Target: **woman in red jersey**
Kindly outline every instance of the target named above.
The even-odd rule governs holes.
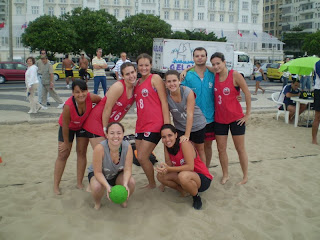
[[[229,129],[230,129],[234,144],[239,156],[240,163],[243,173],[243,179],[237,184],[245,184],[248,180],[248,157],[245,148],[245,124],[250,116],[251,106],[251,95],[245,80],[239,72],[227,69],[224,54],[217,52],[211,56],[210,60],[212,64],[212,68],[215,75],[214,97],[215,105],[215,123],[214,127],[219,157],[223,173],[223,176],[221,180],[221,184],[225,184],[229,179],[228,168],[227,141]],[[240,88],[245,95],[246,107],[246,114],[243,114],[242,108],[237,98],[240,94]]]
[[[169,124],[164,124],[161,129],[161,135],[162,141],[165,146],[165,163],[161,163],[156,169],[158,173],[157,176],[158,180],[165,186],[175,189],[180,192],[183,197],[187,192],[193,196],[193,207],[198,210],[201,209],[202,205],[201,197],[199,196],[199,192],[204,192],[209,188],[213,177],[209,172],[204,162],[202,162],[198,153],[190,141],[180,142],[177,131],[173,125]]]
[[[137,77],[137,73],[134,66],[131,62],[127,62],[121,65],[121,71],[123,79],[118,81],[111,86],[107,92],[105,96],[97,106],[95,106],[91,113],[84,124],[83,128],[87,131],[87,135],[89,138],[92,148],[94,148],[97,144],[106,139],[105,134],[105,130],[109,122],[120,122],[126,114],[132,105],[134,101],[133,93],[134,85],[136,82]]]
[[[149,157],[155,147],[161,138],[160,134],[160,130],[163,124],[170,122],[168,105],[164,83],[160,76],[156,74],[151,74],[152,57],[144,53],[138,56],[137,59],[138,71],[142,76],[138,81],[134,91],[134,95],[137,108],[137,119],[135,133],[136,131],[136,138],[137,158],[147,177],[148,181],[148,185],[144,186],[147,188],[155,188],[156,185],[154,177],[154,171],[152,163],[149,161]]]
[[[59,186],[64,169],[71,150],[74,137],[76,135],[77,144],[76,148],[77,154],[77,187],[81,189],[83,188],[82,182],[86,166],[87,160],[86,156],[88,141],[86,137],[85,132],[82,128],[84,122],[89,115],[92,109],[92,104],[100,102],[101,98],[94,94],[90,94],[88,91],[87,84],[81,80],[75,80],[72,84],[72,96],[66,101],[59,119],[59,126],[60,124],[58,139],[59,140],[58,147],[58,156],[56,160],[54,172],[54,190],[55,194],[61,194],[60,191]]]

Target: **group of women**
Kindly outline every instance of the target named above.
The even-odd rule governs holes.
[[[59,120],[60,127],[59,132],[59,145],[54,174],[54,190],[55,194],[61,194],[59,186],[61,179],[72,145],[73,139],[76,134],[77,152],[77,188],[83,188],[82,181],[87,163],[86,154],[88,143],[94,148],[92,164],[88,169],[89,188],[94,199],[96,209],[100,208],[102,198],[106,189],[108,199],[113,185],[121,184],[128,190],[128,199],[135,190],[135,182],[132,176],[133,151],[129,143],[123,140],[124,134],[124,127],[120,122],[135,101],[137,110],[136,135],[137,158],[146,175],[148,182],[146,188],[156,188],[154,172],[156,169],[158,181],[162,184],[161,189],[167,186],[177,190],[184,196],[190,194],[193,198],[193,205],[194,209],[200,209],[202,205],[199,193],[208,189],[213,177],[209,172],[205,164],[204,139],[206,121],[201,111],[195,103],[195,96],[191,89],[180,85],[179,76],[176,71],[168,71],[165,76],[165,84],[159,75],[151,74],[152,57],[147,54],[140,54],[137,59],[138,70],[142,77],[137,80],[137,71],[132,63],[128,62],[122,64],[121,69],[123,79],[114,83],[102,99],[97,95],[89,93],[85,81],[75,80],[72,85],[72,96],[67,100]],[[148,158],[158,143],[161,139],[165,147],[165,162],[158,165],[155,170]],[[234,81],[238,88],[245,89],[243,82]],[[239,124],[243,124],[248,118],[238,115],[241,119]],[[171,112],[175,126],[171,125],[169,111]],[[224,77],[224,70],[220,72],[215,68],[219,80],[219,73]],[[226,68],[224,59],[221,59],[222,69]],[[121,205],[126,208],[127,201]],[[93,102],[97,105],[92,108]],[[240,156],[241,167],[243,166]]]

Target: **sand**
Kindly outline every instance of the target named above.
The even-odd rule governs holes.
[[[72,149],[60,186],[63,195],[55,196],[52,189],[54,164],[57,154],[57,141],[58,123],[32,124],[0,125],[0,150],[3,162],[0,166],[0,239],[61,239],[155,239],[233,239],[240,240],[275,239],[316,240],[320,239],[320,146],[311,145],[311,128],[295,128],[291,125],[286,125],[283,120],[275,121],[275,114],[253,114],[247,128],[246,146],[249,157],[249,182],[242,187],[235,184],[241,180],[242,173],[232,141],[229,136],[228,151],[230,161],[229,170],[231,178],[225,186],[219,183],[222,175],[215,144],[213,144],[214,152],[210,171],[215,177],[209,189],[201,195],[203,200],[203,207],[201,211],[193,210],[191,197],[181,198],[177,192],[167,188],[164,193],[158,189],[150,190],[138,189],[146,183],[146,178],[141,168],[134,165],[133,172],[137,187],[128,204],[128,208],[124,209],[104,198],[101,209],[97,211],[93,209],[93,201],[90,193],[76,188],[76,159],[75,148]],[[134,132],[134,120],[123,120],[126,127],[126,135]],[[155,151],[158,159],[163,162],[163,146],[160,142]],[[88,147],[88,164],[91,163],[92,149]],[[88,185],[87,176],[83,184]]]

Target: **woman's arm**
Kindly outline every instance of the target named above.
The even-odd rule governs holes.
[[[99,144],[94,148],[93,155],[93,165],[94,175],[98,182],[102,185],[107,189],[107,196],[110,201],[109,194],[111,191],[111,186],[110,186],[102,172],[102,161],[104,157],[104,147],[100,144]]]
[[[166,93],[165,86],[160,76],[156,74],[154,74],[151,81],[152,82],[152,86],[156,88],[159,98],[161,102],[162,113],[163,113],[164,124],[169,124],[170,122],[170,117],[169,110]]]
[[[188,95],[187,100],[187,118],[185,134],[180,137],[180,142],[188,141],[190,137],[191,132],[193,124],[193,120],[195,104],[195,100],[194,91],[193,93],[192,89]]]
[[[130,179],[132,175],[132,171],[133,155],[133,151],[131,145],[129,144],[127,153],[125,162],[123,178],[123,186],[127,189],[128,193],[128,197],[130,194],[128,184]]]
[[[246,107],[246,113],[244,117],[240,119],[238,123],[240,126],[247,121],[250,115],[251,111],[251,94],[249,90],[245,80],[242,76],[241,74],[236,71],[234,71],[233,74],[234,83],[235,86],[239,86],[245,95]]]
[[[62,125],[62,133],[64,141],[62,145],[60,146],[59,147],[59,151],[62,152],[70,148],[69,139],[69,126],[71,119],[70,111],[70,107],[68,105],[64,105],[62,114],[63,118]]]
[[[92,102],[97,104],[98,103],[101,101],[101,97],[95,94],[90,94],[90,97]]]
[[[266,80],[263,70],[260,68],[259,72],[261,73],[264,80],[265,82]]]
[[[123,86],[121,82],[115,82],[110,88],[106,94],[107,100],[105,105],[104,108],[102,116],[102,123],[103,127],[106,127],[108,124],[110,117],[112,113],[112,109],[116,102],[120,97],[123,94],[124,90]],[[119,116],[119,122],[123,117],[123,116]]]

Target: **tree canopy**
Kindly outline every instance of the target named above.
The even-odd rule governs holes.
[[[320,56],[320,31],[315,32],[317,33],[310,34],[305,37],[305,39],[304,43],[302,47],[303,50],[307,52],[308,55],[315,55]]]
[[[206,33],[205,32],[193,31],[185,30],[185,32],[175,31],[171,36],[172,39],[177,39],[194,40],[209,41],[213,41],[226,42],[226,37],[220,38],[217,37],[214,32]]]

